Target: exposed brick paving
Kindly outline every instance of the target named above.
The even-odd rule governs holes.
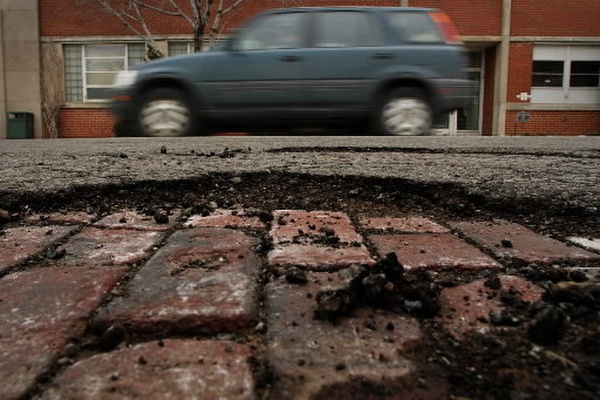
[[[103,229],[92,227],[86,227],[57,250],[66,255],[60,260],[60,264],[74,266],[105,265],[121,265],[136,262],[145,259],[153,248],[161,241],[163,233],[154,231],[141,231],[126,229]]]
[[[373,235],[369,237],[381,254],[396,253],[399,261],[408,270],[430,270],[453,269],[502,269],[502,265],[482,252],[451,234],[422,234],[416,235],[402,234],[400,235]]]
[[[38,377],[49,369],[58,359],[71,338],[75,340],[85,332],[87,316],[99,306],[102,297],[121,277],[126,270],[122,268],[70,268],[49,267],[10,274],[0,279],[0,354],[0,399],[17,399],[35,386]]]
[[[323,241],[329,238],[337,238],[337,243],[346,245],[361,244],[363,241],[362,237],[357,232],[348,215],[340,212],[318,211],[279,210],[274,212],[274,219],[270,234],[274,244],[293,243],[305,243],[310,244]]]
[[[446,233],[450,230],[434,222],[427,218],[419,217],[389,218],[380,217],[378,218],[372,218],[364,217],[360,219],[360,224],[363,228],[387,231],[393,231],[397,233]]]
[[[395,253],[409,276],[411,272],[451,270],[459,279],[441,292],[441,311],[436,318],[441,334],[449,334],[460,342],[466,333],[512,328],[492,326],[490,313],[499,313],[507,306],[501,299],[506,292],[520,301],[536,302],[545,290],[505,268],[517,263],[558,264],[597,274],[599,257],[596,238],[572,238],[569,245],[508,222],[437,221],[418,216],[381,218],[360,217],[329,211],[279,210],[268,216],[220,209],[209,215],[180,218],[179,211],[157,219],[129,210],[102,217],[77,212],[34,216],[0,231],[0,324],[0,398],[132,398],[206,398],[249,399],[264,398],[264,390],[273,399],[344,398],[369,398],[375,392],[392,393],[398,398],[431,399],[449,398],[446,378],[420,376],[420,361],[410,358],[429,338],[422,321],[409,315],[364,308],[331,322],[314,318],[317,290],[339,285],[339,271],[355,264],[372,265],[390,251]],[[113,343],[114,350],[76,350],[94,335],[102,335],[110,327],[121,329],[125,336]],[[294,265],[307,269],[306,279],[286,275]],[[255,380],[271,376],[270,384]]]
[[[249,347],[226,341],[174,340],[162,340],[139,344],[132,347],[92,356],[66,368],[54,381],[50,388],[39,399],[51,399],[68,398],[72,399],[127,398],[152,399],[224,399],[247,400],[254,399],[254,384],[249,361],[251,354]]]
[[[119,229],[121,228],[139,230],[160,231],[164,231],[172,227],[178,219],[181,213],[179,210],[169,211],[164,211],[158,210],[150,215],[148,215],[131,210],[124,210],[124,211],[108,215],[93,225],[103,228]]]
[[[490,318],[490,312],[500,312],[502,308],[501,292],[513,293],[518,299],[532,303],[540,300],[543,292],[541,288],[519,277],[500,274],[498,288],[488,283],[488,279],[480,279],[464,285],[444,289],[441,294],[441,309],[439,320],[454,337],[460,338],[467,332],[474,330],[480,333],[485,333],[493,327]]]
[[[28,217],[25,221],[29,223],[43,223],[52,224],[75,225],[82,225],[91,223],[95,219],[94,215],[84,212],[67,212],[63,213],[57,212],[58,213],[40,214],[35,214]]]
[[[216,227],[245,228],[265,228],[266,226],[264,222],[257,216],[248,215],[242,210],[237,211],[229,210],[218,210],[207,216],[196,215],[192,216],[184,223],[184,227]]]
[[[347,215],[339,212],[315,211],[311,212],[291,210],[274,211],[274,220],[269,234],[274,244],[274,249],[269,253],[268,258],[269,265],[296,266],[306,267],[315,270],[334,270],[356,264],[364,264],[368,265],[374,263],[364,243],[362,236],[356,232],[356,229]]]
[[[0,232],[0,273],[9,268],[25,260],[34,255],[53,243],[74,232],[75,228],[63,226],[58,226],[52,225],[41,227],[22,227],[10,228]]]
[[[575,246],[571,246],[548,237],[536,233],[520,225],[503,221],[496,221],[492,222],[454,222],[449,225],[476,242],[499,258],[524,263],[534,263],[542,265],[547,265],[558,262],[567,261],[583,262],[600,261],[600,255],[583,250]]]
[[[139,272],[130,284],[128,296],[115,299],[99,314],[98,323],[102,325],[120,324],[130,331],[160,333],[191,333],[233,331],[254,327],[257,322],[257,276],[260,262],[251,248],[258,243],[255,239],[234,230],[211,228],[199,228],[175,232],[165,245]]]
[[[417,321],[411,318],[366,309],[358,310],[354,317],[344,319],[334,324],[329,321],[320,321],[313,318],[316,307],[315,296],[321,287],[337,284],[337,274],[311,273],[308,282],[304,285],[289,284],[283,277],[267,286],[268,348],[269,360],[278,379],[273,390],[273,398],[292,399],[321,398],[323,391],[329,386],[344,382],[353,377],[361,377],[368,381],[379,382],[388,379],[393,381],[413,373],[413,365],[403,356],[422,341],[422,335]]]

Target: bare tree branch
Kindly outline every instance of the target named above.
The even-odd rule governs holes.
[[[147,34],[144,34],[137,29],[130,23],[128,19],[138,22],[135,17],[132,16],[123,10],[119,11],[115,9],[109,4],[107,0],[98,0],[99,3],[105,7],[108,11],[114,15],[129,29],[137,36],[144,41],[145,45],[151,47],[155,51],[162,57],[162,54],[152,36],[149,32],[148,28],[142,24],[142,26],[145,30]]]
[[[128,9],[117,9],[111,5],[111,0],[97,0],[105,9],[115,16],[129,29],[137,36],[141,38],[147,45],[161,54],[153,37],[152,29],[142,10],[148,11],[185,20],[192,29],[195,51],[202,51],[204,35],[208,33],[211,46],[213,45],[222,23],[223,16],[239,7],[246,0],[231,0],[227,7],[225,0],[189,0],[189,9],[182,7],[183,0],[163,0],[160,5],[147,0],[128,0]],[[208,23],[213,20],[209,30],[205,33]]]
[[[219,0],[219,4],[218,9],[209,34],[210,46],[212,47],[217,36],[219,32],[218,30],[223,16],[236,9],[245,0],[237,0],[233,2],[230,6],[224,9],[223,6],[223,0]]]

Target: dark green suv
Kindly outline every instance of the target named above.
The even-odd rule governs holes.
[[[232,130],[252,132],[275,129],[281,132],[330,125],[350,124],[359,127],[358,121],[370,122],[369,129],[395,135],[420,135],[427,134],[436,115],[461,107],[473,97],[472,86],[464,77],[465,52],[454,27],[446,15],[438,10],[414,8],[339,7],[321,8],[294,8],[268,11],[252,19],[218,50],[159,60],[119,74],[114,87],[113,110],[123,122],[133,122],[141,133],[151,136],[175,136]]]

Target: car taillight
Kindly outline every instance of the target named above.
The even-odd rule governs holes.
[[[462,44],[462,41],[458,32],[456,28],[450,19],[444,12],[440,11],[430,12],[430,15],[433,20],[438,26],[443,36],[444,41],[448,44]]]

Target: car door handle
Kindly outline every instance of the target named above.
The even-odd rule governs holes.
[[[385,60],[392,59],[394,58],[393,54],[389,53],[376,53],[371,57],[377,60]]]
[[[286,62],[297,62],[302,61],[303,58],[299,56],[295,56],[290,55],[286,56],[282,56],[280,59],[281,61]]]

